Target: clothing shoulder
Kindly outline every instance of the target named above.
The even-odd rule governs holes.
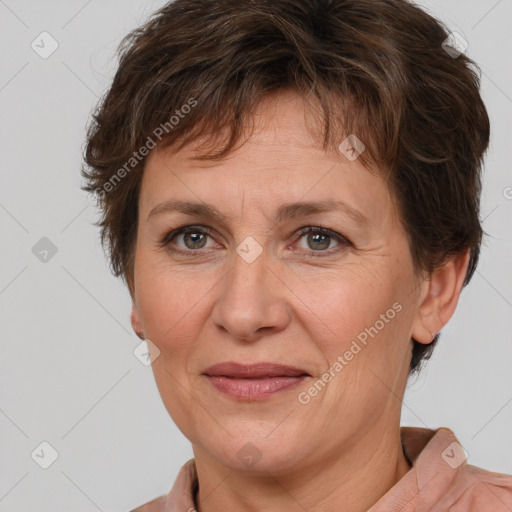
[[[412,427],[401,427],[401,437],[405,455],[412,463],[412,469],[373,506],[370,512],[414,512],[421,510],[479,512],[512,512],[512,475],[493,472],[467,463],[467,454],[451,430],[444,427],[434,430]]]
[[[512,475],[493,472],[471,465],[466,465],[467,475],[465,489],[461,494],[460,499],[461,504],[469,510],[484,510],[488,509],[497,512],[509,512],[512,508]]]
[[[165,508],[166,496],[160,496],[128,512],[165,512]]]

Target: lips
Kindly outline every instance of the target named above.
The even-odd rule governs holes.
[[[209,376],[220,376],[238,379],[256,379],[280,377],[288,377],[309,376],[309,374],[304,370],[294,366],[290,366],[266,362],[257,363],[248,365],[234,362],[224,362],[212,366],[206,369],[203,373]]]
[[[285,392],[293,390],[310,376],[305,370],[294,366],[288,366],[267,362],[256,363],[250,365],[233,362],[225,362],[208,367],[203,373],[212,386],[223,395],[235,400],[248,402],[266,400]]]

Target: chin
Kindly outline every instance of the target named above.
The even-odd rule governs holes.
[[[261,428],[257,427],[257,432],[251,433],[250,423],[242,421],[237,429],[238,432],[247,431],[238,439],[232,437],[223,430],[219,433],[220,439],[215,435],[216,442],[211,446],[213,436],[209,437],[205,443],[201,443],[205,450],[222,465],[234,471],[246,471],[252,473],[273,474],[286,472],[291,469],[296,469],[301,459],[308,458],[303,441],[290,437],[284,430],[282,435],[275,435],[270,438],[267,433],[261,434]],[[234,430],[232,425],[230,430]]]

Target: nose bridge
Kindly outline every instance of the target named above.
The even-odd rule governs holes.
[[[249,340],[259,337],[263,332],[278,331],[285,327],[289,319],[284,298],[280,292],[279,282],[273,274],[268,253],[254,240],[249,237],[240,243],[232,257],[231,267],[224,278],[220,293],[212,314],[214,322],[217,326],[230,332],[233,337]]]
[[[239,315],[254,317],[257,310],[263,308],[268,299],[267,294],[268,275],[269,271],[267,267],[269,263],[267,254],[263,254],[263,252],[256,257],[253,248],[244,241],[237,248],[232,260],[232,267],[230,271],[226,276],[226,280],[221,299],[224,304],[230,307],[231,311],[238,311]]]

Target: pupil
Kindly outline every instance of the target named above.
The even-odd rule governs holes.
[[[310,234],[309,237],[309,241],[313,241],[314,243],[313,245],[321,239],[323,238],[323,245],[320,245],[316,244],[316,248],[324,249],[328,248],[329,244],[329,236],[324,234],[318,233],[314,234]]]
[[[204,245],[204,235],[200,233],[195,233],[191,232],[193,233],[186,233],[184,239],[185,237],[185,242],[188,247],[189,245],[187,242],[187,238],[188,236],[191,241],[191,245],[193,246],[189,248],[202,248]],[[203,242],[202,244],[200,243]]]

